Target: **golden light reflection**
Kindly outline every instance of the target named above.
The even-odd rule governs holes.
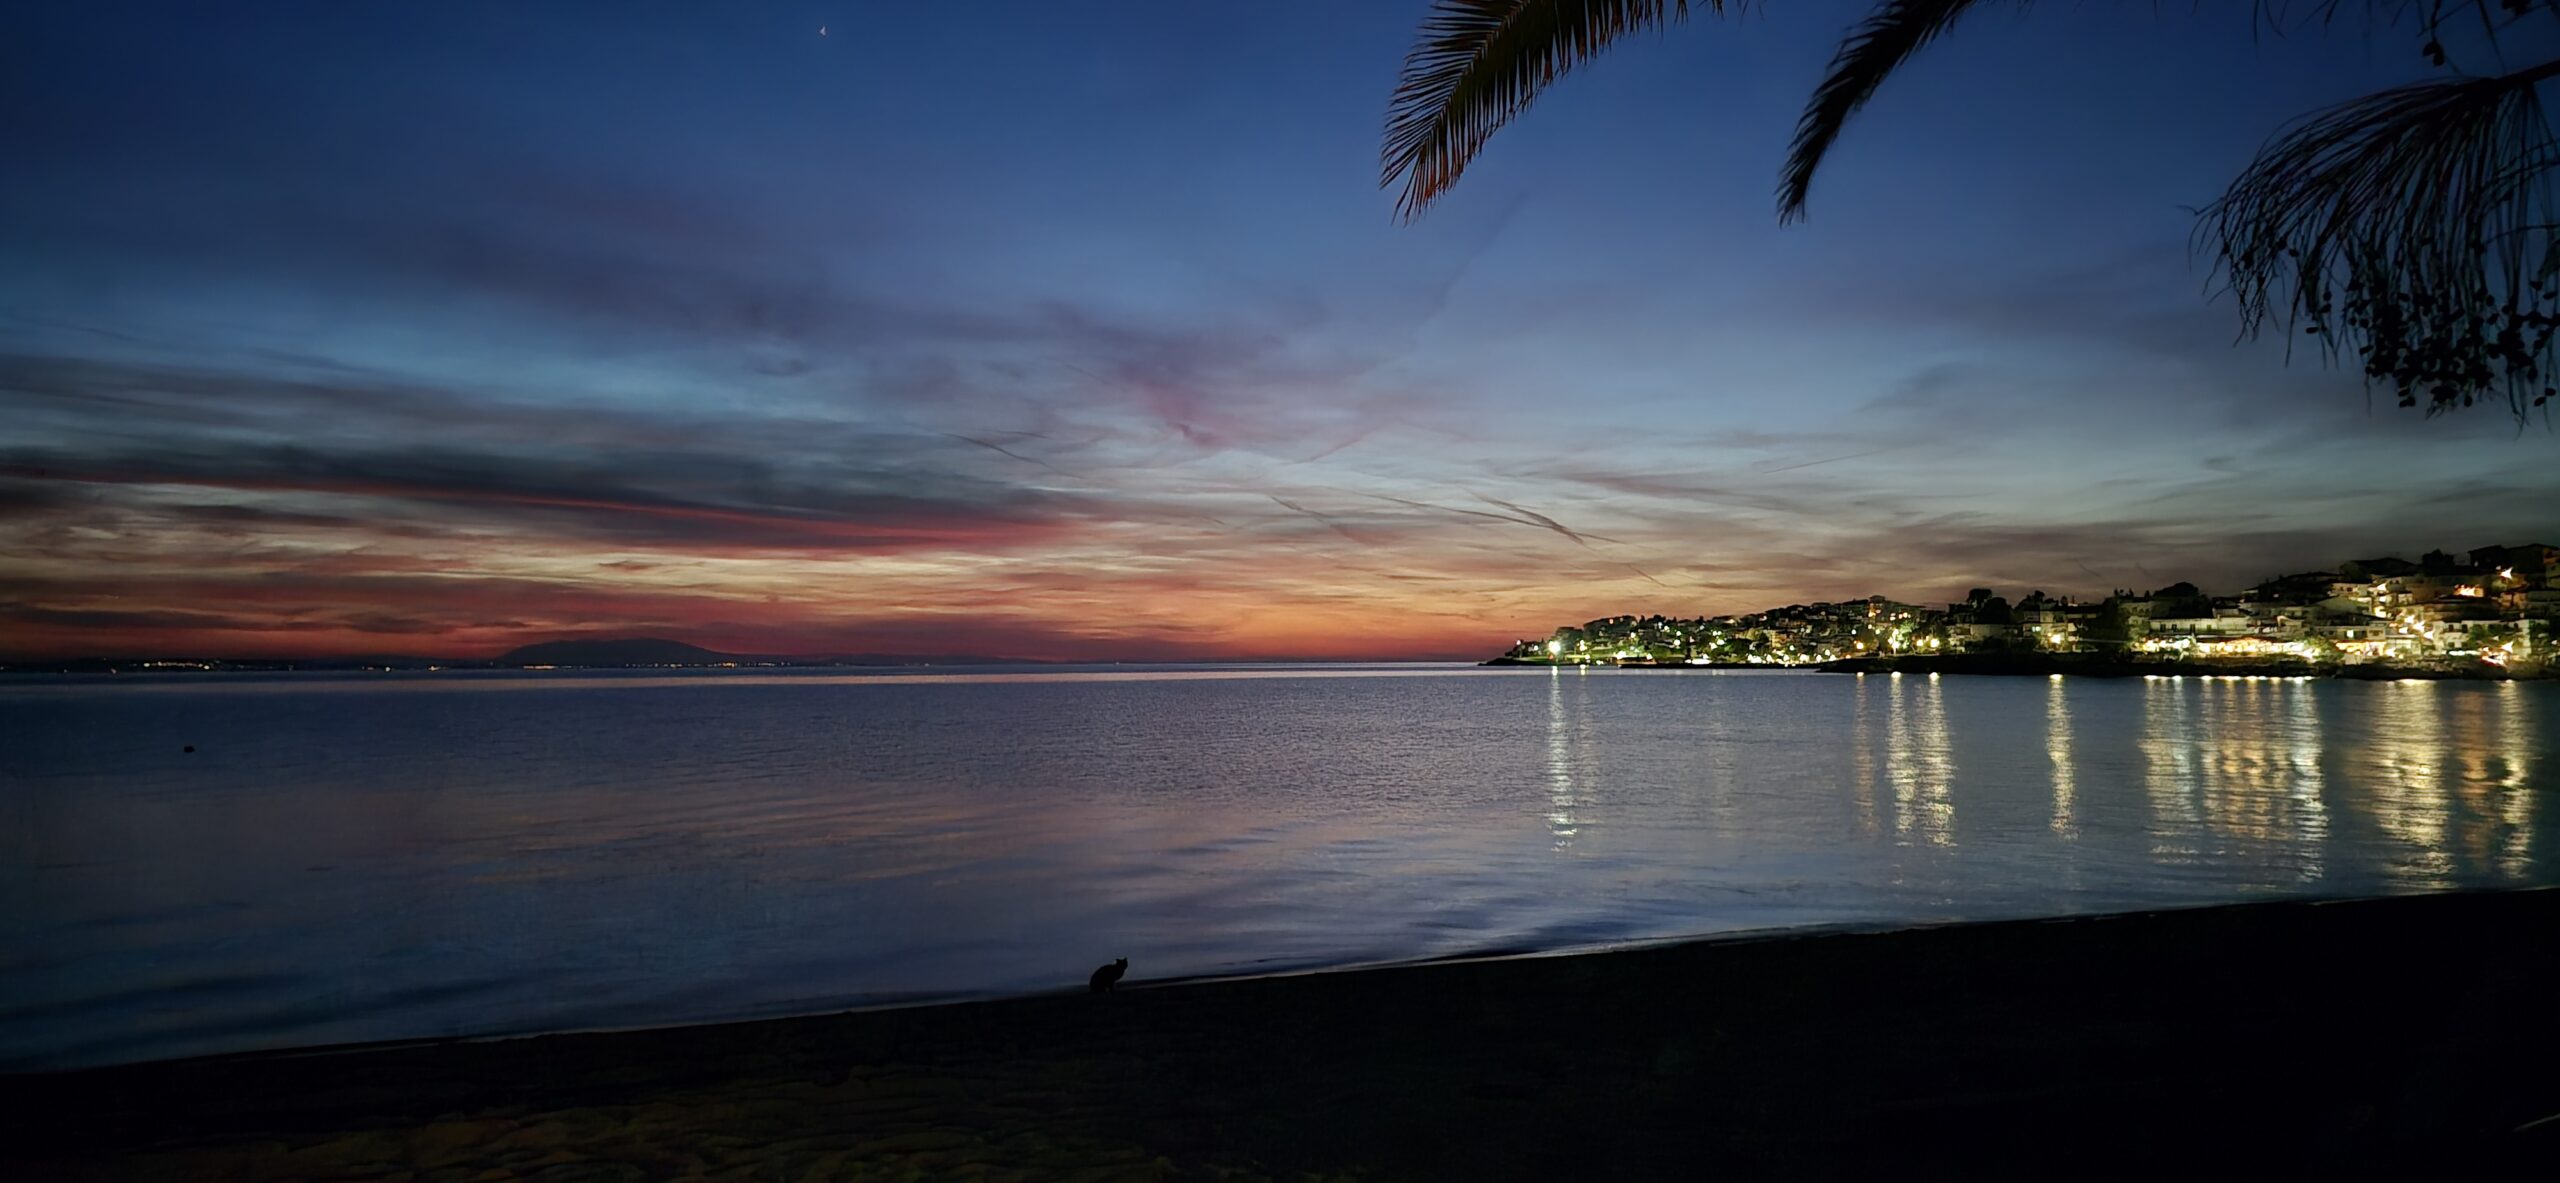
[[[1874,758],[1874,740],[1870,709],[1870,685],[1866,674],[1860,672],[1856,677],[1852,743],[1853,763],[1853,798],[1857,813],[1856,824],[1860,835],[1872,837],[1879,832],[1876,802],[1877,770]]]
[[[1896,835],[1906,842],[1916,840],[1940,847],[1953,846],[1954,805],[1951,794],[1951,782],[1954,771],[1939,680],[1935,678],[1911,683],[1896,682],[1891,694],[1887,728],[1889,773],[1894,786]]]
[[[2286,695],[2308,693],[2290,682],[2209,680],[2198,687],[2202,702],[2199,799],[2202,815],[2213,832],[2222,838],[2308,850],[2301,865],[2317,868],[2317,847],[2326,831],[2325,808],[2314,791],[2306,805],[2298,768],[2299,754],[2293,734],[2297,720]],[[2316,878],[2317,870],[2306,870],[2304,878]],[[2310,719],[2316,737],[2316,714]]]
[[[2508,878],[2523,878],[2529,866],[2531,738],[2526,699],[2516,682],[2500,682],[2494,691],[2465,690],[2453,706],[2453,747],[2463,763],[2458,794],[2461,808],[2450,845],[2466,862]]]
[[[2072,753],[2071,718],[2065,691],[2065,679],[2057,673],[2048,680],[2047,713],[2047,754],[2050,762],[2053,791],[2053,807],[2050,825],[2055,834],[2067,840],[2078,837],[2078,828],[2074,818],[2075,780]]]
[[[2446,711],[2439,682],[2405,679],[2377,685],[2375,710],[2366,745],[2370,758],[2371,803],[2375,819],[2385,833],[2412,848],[2408,861],[2394,863],[2391,877],[2410,886],[2450,887],[2454,861],[2446,843],[2452,807],[2439,762],[2446,752]]]
[[[2196,800],[2205,823],[2220,836],[2270,843],[2290,837],[2290,754],[2278,746],[2264,682],[2205,681],[2196,688],[2199,702]]]
[[[2497,689],[2501,773],[2494,788],[2498,815],[2506,829],[2498,850],[2497,869],[2509,878],[2525,879],[2531,870],[2531,808],[2532,804],[2531,757],[2535,743],[2525,689],[2515,681],[2501,681]]]
[[[2321,879],[2326,873],[2325,853],[2329,829],[2327,789],[2321,763],[2324,738],[2314,683],[2285,682],[2278,689],[2284,703],[2286,762],[2290,775],[2290,796],[2294,803],[2297,835],[2303,860],[2303,878],[2307,881]]]
[[[2200,815],[2194,800],[2198,781],[2193,745],[2194,714],[2183,679],[2154,677],[2145,679],[2144,726],[2139,746],[2145,762],[2145,794],[2150,806],[2152,849],[2153,856],[2172,861],[2192,861],[2200,855],[2196,843]]]
[[[1548,708],[1547,769],[1548,807],[1546,817],[1556,850],[1568,848],[1579,831],[1575,812],[1581,804],[1580,767],[1583,762],[1579,729],[1573,725],[1564,700],[1564,671],[1551,667]]]
[[[2245,847],[2268,848],[2306,882],[2323,877],[2328,823],[2324,781],[2320,763],[2322,736],[2312,685],[2281,680],[2212,677],[2195,679],[2153,679],[2146,682],[2144,735],[2139,745],[2145,757],[2145,788],[2151,805],[2154,854],[2168,861],[2184,862],[2226,857]]]

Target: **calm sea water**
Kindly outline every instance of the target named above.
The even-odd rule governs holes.
[[[0,699],[0,1067],[52,1067],[345,1041],[653,1024],[1078,987],[1092,965],[1125,954],[1135,979],[1244,973],[1806,925],[1930,922],[2240,900],[2560,882],[2560,685],[2172,680],[2097,681],[1427,667],[1189,668],[1023,672],[193,677],[6,680]]]

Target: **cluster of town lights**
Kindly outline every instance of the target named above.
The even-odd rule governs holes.
[[[2417,563],[2396,559],[2358,560],[2339,569],[2273,578],[2242,596],[2207,596],[2190,584],[2088,603],[2034,592],[2014,606],[1984,588],[1940,611],[1874,597],[1836,603],[1799,604],[1747,615],[1688,619],[1624,616],[1600,619],[1515,646],[1512,659],[1571,664],[1801,666],[1851,659],[1973,652],[2093,652],[2177,662],[2231,659],[2315,664],[2406,663],[2530,672],[2553,659],[2555,618],[2560,616],[2560,547],[2536,545],[2475,550],[2468,566],[2436,551]],[[2528,578],[2498,559],[2521,554],[2533,560]]]

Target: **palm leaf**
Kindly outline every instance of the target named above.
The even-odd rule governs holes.
[[[2560,227],[2560,151],[2536,88],[2560,75],[2560,60],[2503,75],[2442,80],[2380,91],[2313,114],[2276,138],[2202,215],[2198,241],[2211,244],[2247,331],[2299,325],[2332,355],[2352,347],[2370,379],[2393,388],[2401,404],[2437,412],[2466,406],[2502,388],[2519,418],[2547,402],[2549,386],[2560,377],[2560,277],[2553,230]]]
[[[1415,218],[1456,181],[1490,136],[1522,111],[1556,78],[1594,57],[1621,36],[1686,18],[1691,0],[1434,0],[1390,101],[1382,165],[1381,187],[1405,183],[1398,207],[1400,217]],[[1745,7],[1750,0],[1698,0],[1699,6],[1715,12]]]
[[[1850,118],[1871,99],[1887,77],[1926,45],[1946,33],[1982,0],[1884,0],[1846,36],[1800,119],[1779,186],[1780,221],[1803,219],[1812,179]],[[2255,19],[2272,29],[2335,23],[2359,9],[2374,27],[2392,27],[2414,15],[2419,29],[2429,37],[2446,19],[2473,10],[2494,26],[2488,0],[2256,0]],[[2554,0],[2532,0],[2532,6],[2560,11]],[[2022,7],[2033,0],[2009,0]]]
[[[1837,50],[1826,74],[1803,112],[1780,180],[1779,199],[1781,222],[1801,219],[1815,172],[1848,121],[1876,92],[1886,78],[1928,43],[1946,32],[1980,0],[1887,0],[1852,29]]]

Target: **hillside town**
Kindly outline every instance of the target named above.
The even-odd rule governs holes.
[[[2560,547],[2531,545],[2480,547],[2460,557],[2436,550],[2413,561],[2391,557],[2355,560],[2329,570],[2277,576],[2235,595],[2212,595],[2184,581],[2151,591],[2119,590],[2097,602],[2031,591],[2014,603],[1984,587],[1938,609],[1873,597],[1852,601],[1791,605],[1746,615],[1706,617],[1616,616],[1520,641],[1501,659],[1508,663],[1806,666],[1859,658],[1961,653],[2087,653],[2140,661],[2294,661],[2323,665],[2380,664],[2421,668],[2540,669],[2555,656],[2554,628],[2560,621]]]

